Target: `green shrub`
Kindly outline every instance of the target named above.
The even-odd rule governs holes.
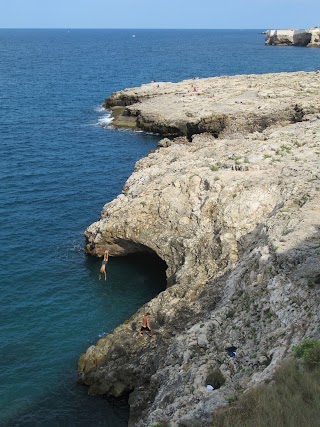
[[[294,347],[294,352],[296,357],[302,360],[305,365],[310,369],[313,369],[320,366],[320,340],[312,339],[307,337],[301,344]]]

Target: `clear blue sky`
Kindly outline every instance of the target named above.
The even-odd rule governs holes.
[[[320,0],[227,0],[223,1],[207,0],[107,0],[0,0],[0,28],[200,28],[257,28],[261,29],[278,28],[308,28],[312,26],[320,25]]]

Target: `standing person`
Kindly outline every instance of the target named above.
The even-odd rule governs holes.
[[[153,338],[155,337],[155,335],[150,326],[150,316],[151,316],[149,312],[145,314],[144,315],[142,321],[142,325],[140,330],[138,334],[140,335],[138,336],[143,336],[143,332],[146,331],[150,333]]]
[[[108,250],[106,249],[104,253],[104,256],[100,270],[99,279],[100,281],[101,279],[101,274],[104,274],[105,280],[106,282],[106,265],[108,261]]]

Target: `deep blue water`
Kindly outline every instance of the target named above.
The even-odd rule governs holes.
[[[110,259],[107,283],[97,281],[100,261],[86,256],[83,250],[85,228],[99,217],[103,205],[119,194],[136,161],[156,146],[159,137],[126,131],[119,131],[100,126],[107,115],[99,108],[105,97],[122,88],[139,85],[151,81],[177,81],[187,78],[234,74],[311,70],[320,69],[320,49],[264,46],[264,37],[256,30],[185,30],[0,30],[0,225],[1,245],[0,268],[1,273],[0,338],[0,426],[94,426],[121,427],[126,425],[128,413],[126,405],[87,395],[87,388],[75,384],[77,360],[80,354],[103,334],[110,331],[160,291],[165,283],[159,268],[149,260],[133,258]]]

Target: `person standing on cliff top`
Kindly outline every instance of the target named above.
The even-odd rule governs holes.
[[[140,330],[138,333],[138,334],[140,337],[143,336],[143,332],[145,331],[150,333],[151,337],[155,338],[155,335],[150,326],[150,316],[151,316],[149,312],[148,312],[144,314],[142,321],[142,325]]]
[[[106,249],[104,253],[104,256],[100,270],[99,279],[100,281],[101,279],[101,275],[104,274],[105,280],[106,282],[106,265],[108,261],[108,250]]]

